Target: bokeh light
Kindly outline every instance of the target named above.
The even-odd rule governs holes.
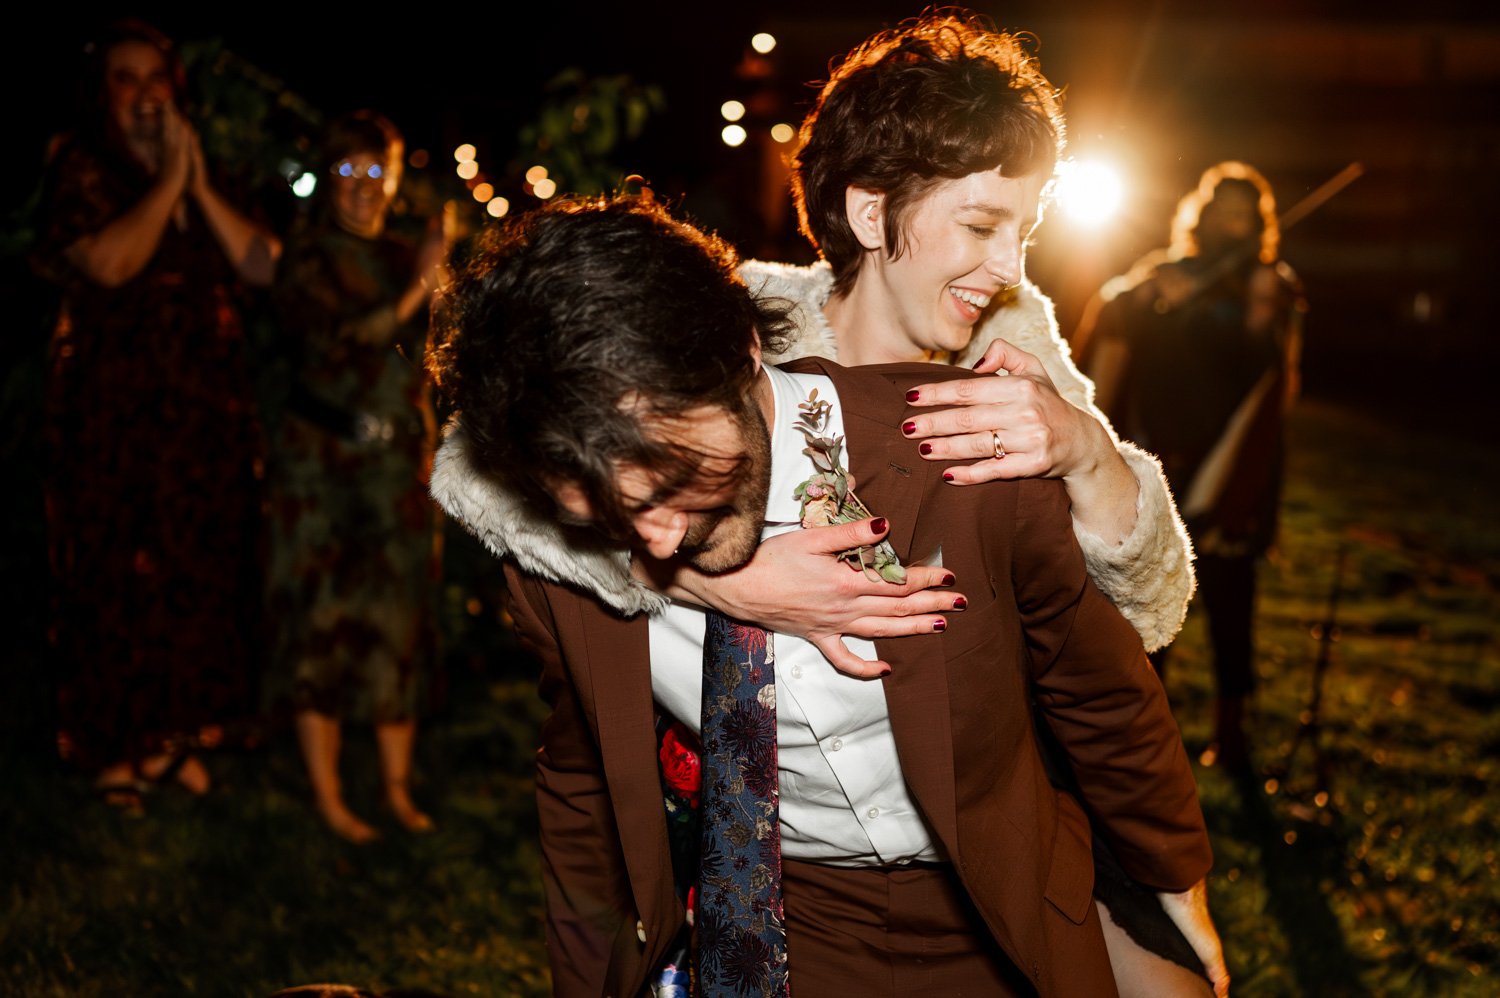
[[[1119,174],[1114,168],[1100,161],[1069,160],[1058,164],[1054,195],[1059,208],[1067,218],[1077,224],[1089,227],[1102,225],[1116,214],[1123,200],[1123,183]]]
[[[751,46],[756,52],[764,55],[769,53],[775,48],[777,41],[775,37],[768,33],[762,32],[754,35],[751,40]]]
[[[734,147],[741,145],[747,139],[747,132],[743,127],[737,124],[726,125],[720,134],[725,144]]]
[[[415,169],[423,169],[428,165],[429,159],[429,154],[427,150],[423,149],[417,149],[412,151],[408,159],[410,166]]]
[[[796,135],[796,131],[790,124],[784,123],[778,123],[772,127],[771,132],[772,138],[779,143],[786,143],[791,141]]]
[[[309,198],[316,188],[317,180],[316,176],[310,172],[304,172],[292,182],[292,192],[299,198]]]
[[[525,177],[527,184],[535,185],[548,178],[548,169],[544,166],[539,164],[531,167],[526,171]]]
[[[475,160],[476,156],[476,149],[473,144],[465,143],[456,148],[454,154],[455,160],[459,163],[471,162]]]
[[[491,217],[499,218],[505,216],[509,210],[509,201],[503,197],[495,197],[490,200],[486,206],[486,210]]]
[[[461,179],[468,180],[473,179],[478,173],[478,164],[472,160],[468,160],[459,163],[456,169],[457,174]]]
[[[554,180],[548,178],[544,178],[533,185],[533,193],[539,198],[544,200],[553,196],[556,192],[557,186]]]
[[[735,100],[725,101],[721,106],[721,114],[724,119],[731,122],[735,122],[740,120],[744,116],[746,109],[742,102]]]
[[[472,194],[475,200],[482,203],[488,202],[494,195],[494,190],[492,185],[488,183],[480,183],[473,189]]]

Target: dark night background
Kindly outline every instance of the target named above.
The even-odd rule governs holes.
[[[1469,424],[1500,352],[1490,331],[1500,202],[1500,16],[1489,3],[1271,3],[1258,4],[1156,2],[979,5],[1000,27],[1035,33],[1044,71],[1065,90],[1073,156],[1108,158],[1126,176],[1125,210],[1098,231],[1082,232],[1056,217],[1041,228],[1030,274],[1055,300],[1067,335],[1089,291],[1163,240],[1172,206],[1205,166],[1224,158],[1244,158],[1267,173],[1283,210],[1353,160],[1365,165],[1365,176],[1287,236],[1284,254],[1307,280],[1311,301],[1306,380],[1309,393],[1376,401],[1411,419]],[[453,147],[471,141],[498,191],[521,207],[519,127],[534,118],[547,81],[569,65],[595,76],[623,73],[662,89],[666,108],[610,160],[645,177],[702,223],[721,229],[749,253],[806,260],[778,177],[767,178],[765,138],[731,150],[718,140],[720,102],[744,99],[762,134],[773,121],[799,122],[832,55],[917,10],[911,3],[773,3],[751,5],[412,6],[391,17],[360,7],[143,6],[135,10],[179,40],[213,38],[325,114],[367,105],[387,112],[408,135],[408,149],[430,149],[432,173],[449,169]],[[37,13],[44,27],[25,33],[26,58],[7,62],[8,93],[19,118],[9,144],[7,206],[23,198],[37,178],[47,137],[70,119],[74,66],[94,18],[59,5]],[[771,31],[780,42],[757,79],[744,72],[748,41],[755,31]]]

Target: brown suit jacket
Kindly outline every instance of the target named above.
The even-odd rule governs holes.
[[[922,460],[897,428],[911,414],[903,395],[913,385],[966,372],[913,364],[847,369],[815,358],[788,366],[832,376],[843,404],[850,465],[865,504],[891,521],[891,541],[904,560],[938,550],[971,601],[940,636],[881,641],[877,648],[894,669],[883,681],[903,772],[936,840],[951,859],[991,934],[1042,995],[1110,995],[1114,986],[1091,898],[1093,870],[1088,822],[1077,800],[1048,783],[1033,730],[1033,701],[1072,761],[1084,799],[1132,876],[1154,889],[1183,890],[1205,875],[1212,861],[1192,775],[1160,684],[1145,658],[1138,635],[1087,578],[1061,482],[1031,480],[958,488],[941,482],[942,465]],[[674,894],[658,776],[646,620],[621,619],[587,596],[507,568],[518,634],[543,663],[541,692],[554,709],[544,728],[537,779],[548,909],[548,941],[557,995],[634,996],[682,923],[683,911]]]

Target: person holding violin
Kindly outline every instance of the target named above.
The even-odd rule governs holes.
[[[1096,401],[1125,437],[1158,454],[1195,546],[1201,603],[1207,612],[1217,686],[1215,755],[1231,771],[1249,771],[1249,751],[1243,722],[1246,703],[1255,686],[1252,619],[1255,591],[1255,561],[1274,541],[1283,464],[1283,417],[1298,394],[1301,333],[1305,305],[1297,275],[1278,257],[1279,235],[1274,197],[1266,179],[1250,165],[1230,161],[1211,166],[1178,205],[1169,249],[1155,252],[1104,286],[1078,339],[1090,345],[1089,373],[1097,387]],[[1160,672],[1165,666],[1165,649],[1152,657]]]

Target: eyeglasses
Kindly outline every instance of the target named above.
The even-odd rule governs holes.
[[[386,168],[381,164],[373,163],[365,167],[348,160],[344,160],[335,165],[331,171],[334,176],[345,179],[381,179],[385,176]]]

